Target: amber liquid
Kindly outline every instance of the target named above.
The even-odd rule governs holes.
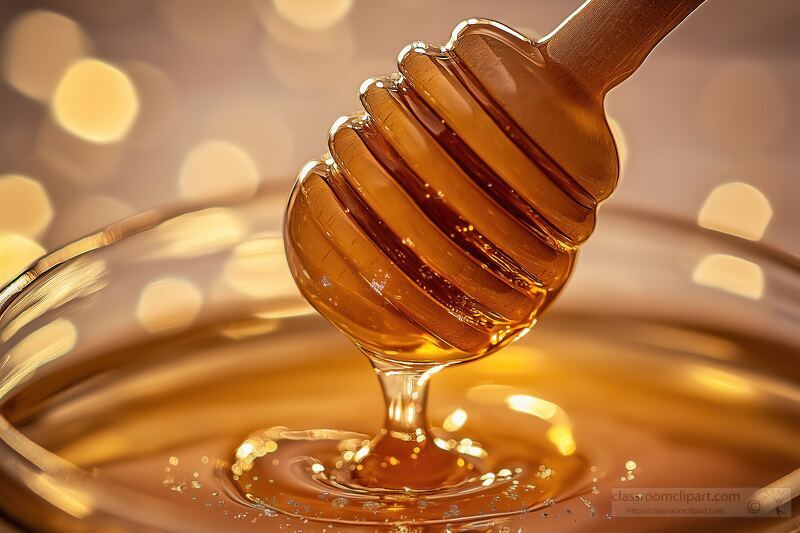
[[[292,196],[286,218],[286,247],[294,276],[307,299],[372,358],[400,365],[432,366],[482,357],[524,334],[559,293],[571,273],[578,246],[593,232],[596,204],[610,194],[617,180],[617,156],[602,110],[602,96],[588,94],[546,57],[546,49],[497,24],[484,21],[460,26],[448,48],[414,43],[400,55],[398,75],[373,79],[362,84],[361,97],[366,113],[340,119],[331,131],[328,156],[305,165]]]
[[[241,320],[208,324],[187,333],[95,356],[109,370],[87,383],[64,383],[75,369],[64,369],[58,382],[37,382],[3,407],[3,415],[38,444],[91,473],[91,483],[114,483],[131,492],[115,516],[68,514],[92,508],[92,501],[81,498],[82,484],[56,499],[66,510],[34,511],[34,498],[4,481],[0,486],[3,502],[14,502],[14,520],[38,530],[57,531],[81,528],[141,531],[145,528],[133,519],[145,517],[163,531],[335,531],[414,530],[435,517],[431,530],[523,531],[704,531],[715,530],[762,531],[781,522],[774,518],[741,519],[682,517],[631,519],[611,514],[611,490],[616,487],[754,487],[767,485],[798,467],[797,386],[781,380],[774,366],[796,355],[796,348],[719,331],[698,331],[669,324],[556,313],[537,327],[536,338],[528,338],[489,358],[444,372],[434,380],[429,408],[433,431],[445,441],[471,439],[479,484],[491,481],[497,496],[474,501],[436,491],[409,497],[373,494],[363,501],[342,490],[302,482],[316,475],[285,439],[276,449],[264,440],[245,450],[252,428],[283,426],[288,420],[295,428],[345,428],[362,436],[343,443],[357,451],[382,420],[375,379],[362,356],[340,335],[313,317],[282,319],[274,332],[258,334]],[[232,484],[231,467],[260,445],[269,473],[256,464],[234,481],[261,501],[248,500]],[[337,451],[318,429],[310,452],[321,459],[327,476],[334,469]],[[527,514],[505,517],[525,500],[535,502]],[[296,481],[290,491],[276,482],[288,472]],[[731,370],[727,357],[735,355],[739,370]],[[631,459],[637,464],[632,472],[625,467]],[[347,435],[331,432],[333,441]],[[452,416],[461,409],[467,418]]]

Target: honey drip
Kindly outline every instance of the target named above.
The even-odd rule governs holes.
[[[449,365],[485,356],[527,333],[564,287],[572,272],[579,247],[594,230],[597,206],[613,192],[620,174],[616,149],[603,109],[604,93],[635,71],[655,44],[700,2],[696,0],[597,2],[587,3],[551,36],[536,44],[509,28],[489,20],[469,20],[457,26],[446,46],[412,43],[398,55],[398,73],[365,81],[359,90],[364,112],[337,120],[330,131],[327,155],[303,166],[290,198],[285,222],[285,244],[290,267],[301,292],[316,309],[355,342],[370,359],[381,381],[387,407],[386,422],[378,437],[361,445],[358,452],[335,462],[330,480],[361,494],[374,490],[409,494],[457,487],[475,496],[482,464],[462,450],[439,445],[427,422],[425,408],[428,377]],[[602,36],[585,28],[600,28]]]

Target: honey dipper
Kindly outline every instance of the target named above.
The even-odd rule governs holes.
[[[573,268],[578,247],[593,232],[597,205],[611,194],[618,180],[618,154],[603,111],[604,95],[634,72],[657,43],[700,4],[702,0],[589,0],[549,36],[535,43],[509,28],[489,20],[467,20],[456,27],[449,43],[442,47],[417,42],[406,47],[398,57],[399,74],[367,80],[359,90],[365,113],[341,118],[331,128],[328,154],[303,166],[289,200],[285,228],[286,251],[293,274],[307,300],[375,360],[423,368],[482,357],[527,332],[564,286]]]

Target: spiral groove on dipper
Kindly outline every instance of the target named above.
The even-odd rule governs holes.
[[[403,50],[398,60],[400,74],[366,81],[360,91],[365,114],[341,118],[332,128],[326,160],[309,162],[300,173],[287,210],[287,254],[299,287],[313,305],[371,355],[405,363],[441,363],[483,356],[527,330],[568,279],[578,246],[593,231],[596,205],[612,190],[615,183],[599,185],[586,177],[591,161],[566,169],[497,95],[504,89],[524,94],[503,63],[515,61],[531,70],[529,83],[543,87],[561,74],[548,68],[534,45],[509,29],[487,21],[471,21],[457,29],[449,46],[441,48],[416,43]],[[615,167],[602,182],[617,180]],[[554,110],[569,119],[570,108]]]

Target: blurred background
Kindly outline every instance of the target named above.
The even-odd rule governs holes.
[[[275,229],[279,229],[282,205],[298,167],[326,150],[326,133],[335,118],[358,110],[357,88],[364,79],[393,71],[397,52],[411,41],[446,42],[454,25],[465,18],[486,17],[502,21],[534,39],[546,34],[582,3],[578,0],[453,1],[411,0],[99,0],[21,1],[0,1],[0,283],[8,280],[38,256],[113,221],[142,210],[210,200],[239,201],[264,190],[274,193]],[[621,149],[623,172],[620,186],[611,203],[677,216],[693,223],[799,254],[800,146],[800,1],[709,0],[653,52],[639,72],[609,95],[607,109]]]

